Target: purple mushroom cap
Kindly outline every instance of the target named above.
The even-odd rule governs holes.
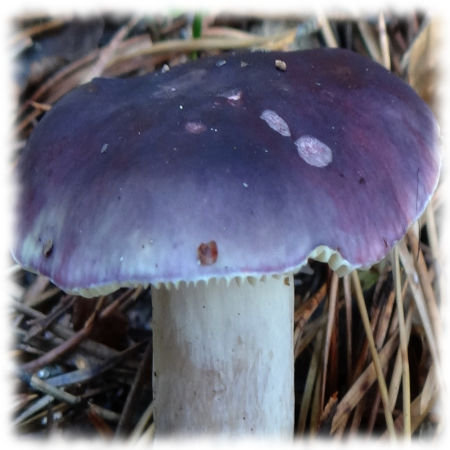
[[[125,285],[205,280],[214,277],[257,276],[298,270],[310,255],[333,260],[334,268],[343,271],[369,265],[381,259],[423,211],[437,183],[440,166],[437,123],[429,109],[408,85],[374,62],[347,50],[320,49],[297,52],[259,52],[221,55],[172,68],[167,72],[127,79],[95,79],[66,95],[44,116],[29,139],[18,166],[19,198],[17,208],[17,231],[13,256],[26,268],[44,274],[66,291],[92,294]],[[284,61],[286,70],[278,70],[275,60]]]

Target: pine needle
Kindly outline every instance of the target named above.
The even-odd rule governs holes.
[[[369,345],[369,347],[374,365],[379,386],[381,397],[383,403],[386,422],[391,439],[395,439],[395,429],[391,411],[390,413],[389,398],[387,388],[381,365],[379,356],[375,346],[374,338],[372,332],[370,323],[362,291],[357,272],[353,270],[352,275],[352,279],[355,291],[358,306]]]
[[[403,301],[401,285],[401,279],[398,252],[396,246],[393,250],[394,270],[393,272],[395,284],[395,294],[397,309],[400,340],[400,350],[402,365],[402,371],[403,415],[404,419],[403,426],[403,431],[405,439],[410,439],[411,435],[410,390],[410,378],[408,354],[408,339],[406,331],[405,321],[403,307]]]
[[[322,409],[324,404],[325,390],[327,378],[327,373],[329,356],[330,348],[330,342],[332,334],[332,330],[335,323],[336,310],[337,296],[339,281],[337,274],[333,272],[330,286],[328,308],[326,333],[325,338],[325,343],[323,353],[323,366],[322,373],[323,371],[321,394],[321,403]]]
[[[415,269],[412,255],[408,251],[403,240],[397,245],[401,262],[405,270],[418,313],[419,313],[425,332],[433,360],[436,367],[436,373],[442,389],[445,389],[445,384],[443,381],[443,374],[440,363],[439,352],[437,343],[427,308],[423,292],[420,285],[420,281],[417,273]]]

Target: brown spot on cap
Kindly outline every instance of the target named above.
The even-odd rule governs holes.
[[[197,250],[197,254],[198,260],[201,265],[210,265],[214,264],[217,260],[218,254],[218,250],[216,242],[214,240],[207,243],[201,243]]]

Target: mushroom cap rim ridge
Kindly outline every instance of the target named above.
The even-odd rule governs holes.
[[[200,276],[194,279],[187,281],[183,279],[171,280],[164,280],[152,282],[138,280],[123,282],[115,282],[104,284],[92,285],[88,287],[74,288],[66,288],[62,290],[69,294],[82,296],[88,298],[111,294],[121,288],[135,288],[139,286],[146,288],[151,284],[154,288],[159,289],[163,287],[167,289],[173,288],[178,289],[182,283],[186,285],[191,285],[195,286],[202,282],[206,284],[224,279],[228,286],[235,279],[239,282],[247,280],[251,282],[264,280],[271,277],[276,277],[280,278],[287,274],[299,272],[307,263],[309,258],[320,262],[327,263],[334,272],[339,276],[343,276],[357,269],[367,269],[379,261],[374,261],[364,265],[353,265],[341,256],[338,251],[332,249],[325,245],[319,245],[301,262],[293,267],[287,268],[282,272],[254,273],[240,273],[217,276]],[[28,271],[36,274],[40,273],[31,268],[23,267]],[[13,258],[19,263],[13,253]]]

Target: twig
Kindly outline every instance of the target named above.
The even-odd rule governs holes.
[[[109,425],[106,422],[103,417],[99,414],[98,409],[94,408],[89,408],[87,411],[87,415],[90,420],[92,424],[98,432],[103,438],[111,438],[113,435],[113,431]]]
[[[23,422],[52,403],[54,401],[54,397],[49,395],[44,395],[37,400],[17,417],[15,418],[13,422],[15,425],[19,424]]]
[[[413,434],[426,417],[436,401],[438,395],[438,391],[435,379],[435,368],[433,364],[429,371],[422,390],[420,394],[415,398],[411,404],[411,431]],[[401,413],[396,419],[395,424],[400,427],[403,421],[403,416]]]
[[[49,328],[49,326],[63,314],[73,305],[76,300],[76,296],[66,295],[61,300],[59,305],[50,313],[42,319],[34,319],[30,321],[32,326],[25,336],[24,341],[26,342],[44,331]]]
[[[54,386],[67,386],[75,384],[82,384],[104,373],[117,365],[143,345],[144,341],[133,345],[120,353],[101,363],[87,368],[75,370],[70,372],[55,376],[47,379],[46,382]]]
[[[363,395],[369,390],[373,383],[377,380],[377,376],[373,361],[369,365],[351,386],[351,387],[340,401],[338,405],[332,425],[332,433],[343,426],[346,422],[352,410],[358,403]],[[388,341],[380,352],[379,355],[381,365],[385,365],[389,360],[396,349],[398,344],[398,335],[393,335]]]
[[[35,375],[30,377],[30,383],[29,383],[31,387],[51,396],[58,400],[69,404],[74,405],[79,403],[81,399],[77,396],[75,396],[46,382]]]
[[[224,26],[209,26],[202,29],[202,36],[205,37],[224,38],[245,39],[254,38],[255,35],[249,32],[248,32],[233,28]]]
[[[197,50],[216,50],[237,49],[253,47],[265,48],[269,45],[271,49],[279,48],[285,46],[286,42],[294,40],[296,33],[296,27],[272,36],[253,36],[246,39],[225,38],[227,39],[213,38],[181,39],[176,39],[158,42],[138,52],[128,54],[126,58],[119,57],[109,63],[107,67],[111,66],[121,60],[146,55],[155,55],[163,53],[180,52],[191,52]]]
[[[145,445],[149,442],[153,441],[155,433],[155,426],[154,422],[153,422],[142,435],[138,442],[138,445],[143,444],[141,445]]]
[[[353,270],[352,275],[352,279],[356,295],[357,302],[368,342],[378,381],[381,397],[383,403],[386,422],[391,439],[395,439],[395,427],[390,409],[388,393],[378,353],[376,349],[370,323],[362,291],[357,272]]]
[[[389,295],[381,313],[380,316],[376,333],[375,339],[376,347],[377,349],[381,348],[385,340],[387,333],[389,329],[389,324],[392,318],[392,314],[395,298],[395,292],[396,291],[392,290]]]
[[[412,248],[417,248],[417,256],[414,260],[414,266],[417,272],[420,282],[420,286],[422,290],[429,315],[430,315],[430,320],[436,339],[440,339],[442,335],[442,330],[441,317],[435,294],[431,283],[430,278],[418,237],[411,229],[407,234],[407,238],[409,243]]]
[[[430,202],[427,207],[425,212],[426,220],[427,234],[431,249],[434,261],[439,267],[440,263],[439,241],[435,219],[434,209],[432,203]]]
[[[94,356],[101,359],[105,359],[110,358],[119,354],[119,352],[103,344],[87,339],[80,342],[80,348]],[[16,310],[34,318],[41,319],[45,318],[44,314],[17,301],[12,301],[11,304]],[[71,339],[76,333],[61,324],[56,323],[49,327],[50,331],[63,339]]]
[[[89,82],[92,78],[100,76],[103,72],[109,61],[113,56],[121,42],[125,39],[130,30],[135,26],[138,21],[138,17],[132,17],[129,21],[118,30],[107,45],[100,50],[99,56],[96,62],[89,72],[83,78],[82,82]]]
[[[411,432],[414,432],[422,422],[433,406],[437,398],[438,394],[437,384],[435,381],[435,367],[431,365],[424,386],[421,392],[414,400],[411,404]],[[401,421],[401,417],[399,417],[399,421]]]
[[[104,298],[102,296],[97,303],[95,310],[86,322],[83,328],[69,339],[60,345],[36,359],[22,365],[20,369],[25,372],[33,372],[37,370],[41,367],[50,363],[75,347],[91,333],[97,318],[98,311]]]
[[[306,426],[306,422],[313,392],[317,377],[317,372],[319,365],[321,351],[322,345],[323,331],[319,330],[316,334],[316,339],[314,345],[313,353],[312,354],[304,389],[301,401],[299,416],[297,422],[297,433],[302,434],[305,432]]]
[[[31,26],[16,34],[13,38],[11,43],[14,45],[20,41],[26,39],[31,38],[39,34],[49,31],[53,31],[58,28],[61,28],[67,21],[63,19],[53,19],[43,23],[39,23],[35,25]]]
[[[388,36],[386,30],[386,25],[384,15],[381,11],[378,18],[379,37],[381,52],[382,62],[384,66],[387,70],[391,70],[391,66],[389,46],[389,41]]]
[[[403,300],[401,287],[399,258],[396,246],[393,250],[393,260],[395,288],[395,293],[398,317],[400,344],[400,349],[402,365],[402,383],[403,403],[404,427],[403,432],[406,439],[411,439],[410,392],[410,379],[408,353],[408,339],[406,331],[405,321],[403,307]]]
[[[139,368],[137,372],[132,386],[127,397],[115,434],[116,437],[126,433],[129,429],[131,418],[131,411],[134,410],[136,403],[140,400],[139,393],[144,380],[144,376],[150,372],[149,365],[151,365],[152,351],[152,341],[150,339],[141,361]]]
[[[100,320],[105,318],[109,316],[115,312],[117,310],[121,309],[122,305],[135,293],[136,289],[132,288],[127,290],[122,294],[115,299],[114,300],[111,304],[105,307],[100,313],[99,318]]]
[[[330,347],[330,342],[332,333],[332,329],[335,322],[337,295],[339,280],[337,273],[333,272],[331,280],[329,296],[328,309],[328,316],[325,339],[324,343],[323,360],[323,366],[322,370],[323,374],[322,378],[321,395],[321,409],[323,409],[324,403],[328,364]]]
[[[328,421],[332,412],[332,411],[335,407],[337,403],[338,397],[338,393],[337,391],[332,394],[331,395],[328,400],[322,411],[320,419],[320,427],[321,429],[324,423],[324,422]]]
[[[346,339],[347,361],[347,382],[350,383],[351,379],[352,363],[353,359],[352,350],[352,300],[350,286],[350,280],[348,275],[345,275],[343,279],[344,291],[345,304],[346,318]]]
[[[154,407],[154,402],[152,401],[148,406],[140,418],[138,422],[132,432],[130,436],[130,441],[133,442],[137,442],[141,436],[147,424],[150,420],[153,415]]]
[[[327,317],[323,315],[316,319],[305,326],[305,331],[302,337],[297,340],[296,345],[294,349],[294,356],[296,360],[300,354],[304,351],[315,338],[317,333],[319,329],[326,325]]]
[[[331,48],[336,48],[339,46],[327,18],[323,13],[319,13],[317,16],[317,22],[322,32],[326,45]]]
[[[34,101],[30,101],[30,105],[37,110],[46,112],[50,110],[52,107],[52,105],[45,103],[38,102]]]
[[[389,389],[389,399],[391,407],[391,411],[393,411],[395,406],[400,388],[401,379],[403,370],[402,369],[402,359],[401,348],[398,348],[391,376],[390,384]],[[405,330],[406,340],[409,341],[411,331],[412,321],[413,314],[414,308],[410,307],[407,314],[405,322]],[[402,290],[402,299],[406,291],[407,283],[405,283]]]
[[[325,281],[316,293],[299,307],[298,307],[294,313],[294,323],[296,323],[294,331],[294,351],[295,359],[299,356],[306,347],[314,338],[315,333],[310,333],[309,337],[304,337],[305,325],[311,316],[325,297],[327,290],[327,284]]]
[[[104,419],[105,419],[112,422],[118,422],[120,418],[120,414],[117,413],[106,408],[100,406],[94,403],[90,400],[88,403],[89,405],[89,409],[93,410],[96,414]]]
[[[37,300],[40,296],[45,290],[49,283],[49,279],[42,275],[38,275],[33,281],[26,291],[22,301],[26,305],[32,307],[34,306],[33,303],[36,304]]]
[[[362,20],[357,21],[358,28],[361,34],[362,38],[371,58],[375,61],[381,64],[382,63],[382,59],[379,48],[378,49],[377,44],[373,36],[372,30],[371,30],[366,22]]]
[[[26,407],[26,405],[30,403],[31,401],[35,400],[40,396],[36,393],[32,393],[26,392],[28,393],[16,394],[16,395],[13,402],[12,409],[15,413],[21,410]]]
[[[371,404],[369,418],[367,422],[366,430],[366,434],[370,435],[373,431],[377,417],[379,412],[379,408],[381,399],[380,393],[378,390],[375,394],[375,397]]]
[[[442,389],[445,389],[445,385],[442,378],[443,374],[440,363],[439,352],[432,325],[429,317],[423,292],[420,286],[419,278],[414,266],[413,258],[406,248],[404,241],[401,241],[398,245],[399,256],[408,278],[409,285],[411,289],[415,303],[423,325],[433,360],[436,367],[436,373]]]
[[[317,373],[317,379],[313,389],[313,396],[311,405],[310,416],[310,423],[309,432],[310,436],[316,435],[319,428],[320,418],[322,409],[321,404],[321,395],[322,379],[324,374],[319,363]],[[320,337],[323,338],[323,336]]]
[[[39,87],[28,100],[23,103],[19,109],[19,114],[23,114],[32,101],[36,101],[49,91],[51,91],[52,87],[83,67],[90,64],[97,59],[101,49],[95,49],[84,57],[77,60],[72,63],[65,66],[49,78],[42,84]],[[42,112],[34,110],[32,114],[36,116],[24,118],[18,125],[18,131],[22,130],[35,118]]]
[[[309,298],[307,302],[303,303],[294,313],[294,321],[299,329],[303,329],[305,324],[325,297],[327,290],[327,284],[328,283],[324,282],[317,292],[313,293],[315,294]]]

